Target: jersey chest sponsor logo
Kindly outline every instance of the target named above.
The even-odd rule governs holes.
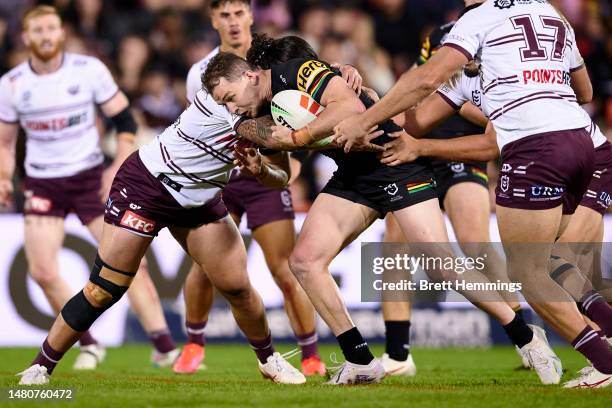
[[[66,117],[50,119],[48,120],[26,120],[24,127],[29,130],[40,131],[46,130],[55,131],[60,131],[64,129],[84,123],[87,119],[87,111],[79,114]]]
[[[323,63],[319,61],[313,60],[309,60],[301,65],[298,71],[297,86],[298,90],[302,91],[307,92],[311,85],[313,80],[321,73],[328,70],[327,66]]]
[[[557,69],[535,69],[531,70],[523,70],[522,75],[524,84],[533,83],[545,83],[569,85],[571,81],[569,72]]]
[[[128,227],[136,231],[144,232],[145,233],[149,233],[153,231],[155,226],[155,221],[146,218],[136,214],[134,212],[127,210],[121,220],[120,224],[124,226]]]

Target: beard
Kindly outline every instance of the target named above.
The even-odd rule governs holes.
[[[43,48],[40,46],[33,44],[31,46],[31,52],[36,58],[46,62],[52,59],[58,55],[62,51],[63,45],[63,40],[58,40],[53,47],[49,48]],[[42,43],[48,43],[53,44],[52,42],[46,41]]]

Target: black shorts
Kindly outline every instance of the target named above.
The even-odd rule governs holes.
[[[418,161],[402,166],[402,171],[392,167],[381,165],[372,172],[349,171],[340,167],[333,175],[321,192],[336,196],[372,208],[379,213],[380,218],[384,218],[386,213],[396,211],[437,197],[436,186],[433,176],[433,171],[428,161]]]
[[[440,207],[444,208],[443,202],[448,191],[454,185],[465,182],[473,182],[479,184],[488,189],[487,162],[481,162],[466,163],[460,162],[452,162],[441,160],[433,160],[432,165],[437,188],[438,197],[440,202]]]

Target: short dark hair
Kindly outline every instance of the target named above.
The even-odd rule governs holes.
[[[250,7],[251,5],[251,1],[249,0],[210,0],[209,5],[209,10],[213,10],[218,8],[227,3],[241,3],[246,5]]]
[[[212,93],[214,89],[219,83],[221,78],[224,78],[229,81],[235,81],[246,71],[251,69],[251,66],[242,58],[232,53],[223,52],[219,52],[209,63],[204,74],[203,74],[201,78],[203,85],[209,93]]]
[[[251,46],[247,53],[246,60],[252,66],[263,69],[269,69],[274,65],[285,63],[292,59],[300,58],[311,59],[318,59],[317,55],[308,42],[297,36],[288,36],[274,39],[264,34],[254,33]]]

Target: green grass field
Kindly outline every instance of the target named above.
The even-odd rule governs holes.
[[[109,350],[106,361],[94,372],[78,373],[70,369],[77,352],[73,349],[55,371],[49,389],[74,388],[74,402],[24,401],[11,402],[7,398],[8,388],[17,388],[18,379],[13,375],[26,367],[36,353],[35,349],[11,348],[0,349],[0,406],[57,406],[116,407],[164,406],[171,407],[194,406],[221,407],[335,407],[459,407],[470,406],[503,407],[567,407],[571,406],[612,407],[612,388],[597,390],[565,390],[558,386],[545,386],[540,384],[535,373],[517,368],[520,360],[510,347],[483,349],[416,349],[414,355],[418,370],[415,378],[387,378],[379,385],[353,387],[336,387],[323,385],[320,378],[311,379],[304,386],[281,386],[262,379],[257,369],[254,355],[246,345],[213,345],[207,346],[206,369],[192,376],[176,376],[168,369],[152,368],[148,362],[150,350],[147,346],[128,346]],[[584,360],[570,348],[556,348],[566,370],[563,380],[571,378],[576,371],[584,366]],[[322,346],[321,353],[326,357],[337,349],[331,346]],[[277,347],[281,352],[288,351],[291,346],[283,345]],[[376,354],[382,353],[381,346],[374,346]],[[290,360],[296,365],[299,361],[299,357]]]

